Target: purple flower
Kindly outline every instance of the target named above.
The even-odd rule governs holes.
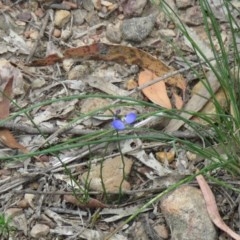
[[[130,124],[134,123],[137,117],[137,115],[136,114],[131,112],[132,113],[127,114],[124,118],[123,120],[119,119],[120,118],[115,118],[112,122],[112,127],[116,130],[124,130],[126,126],[126,124]]]

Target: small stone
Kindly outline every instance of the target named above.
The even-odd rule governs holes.
[[[193,1],[191,0],[176,0],[176,5],[178,9],[183,9],[189,7],[193,5]]]
[[[61,34],[61,30],[60,30],[56,28],[53,30],[53,36],[57,38],[60,38]]]
[[[49,226],[48,226],[44,224],[36,224],[36,226],[35,224],[31,230],[30,235],[34,238],[40,239],[38,238],[42,237],[46,236],[49,232],[50,230]]]
[[[77,65],[73,67],[68,73],[68,79],[71,80],[75,79],[79,79],[86,76],[88,73],[89,75],[89,67],[86,65]]]
[[[136,16],[134,17],[138,16],[141,16],[142,13],[145,6],[146,6],[147,2],[147,0],[129,0],[125,3],[127,4],[123,4],[123,11],[125,16],[129,17]]]
[[[93,11],[89,12],[85,18],[86,22],[90,25],[88,26],[94,26],[98,24],[99,24],[100,20],[100,19],[96,11]]]
[[[63,62],[63,69],[67,72],[69,72],[74,64],[75,63],[73,59],[64,59]],[[69,79],[69,76],[68,77]]]
[[[153,15],[149,15],[151,16],[136,18],[128,19],[123,21],[122,27],[122,31],[123,39],[126,40],[138,42],[140,42],[146,38],[151,32],[154,26],[155,21],[155,17]]]
[[[216,230],[214,226],[209,217],[206,207],[205,201],[202,194],[200,190],[194,187],[190,186],[181,186],[173,192],[167,195],[160,203],[160,207],[168,225],[171,230],[171,239],[178,239],[191,240],[195,239],[202,240],[217,240]]]
[[[120,156],[118,156],[112,159],[108,159],[104,161],[102,167],[101,164],[95,165],[97,166],[92,165],[90,170],[89,172],[85,172],[81,177],[83,182],[89,181],[89,187],[93,190],[100,191],[104,190],[102,188],[102,180],[105,187],[105,190],[111,192],[117,192],[121,189],[123,191],[131,190],[130,189],[130,183],[125,180],[125,178],[129,175],[133,163],[132,160],[126,157],[125,156],[123,160]],[[124,164],[123,166],[123,162],[124,160]],[[123,169],[124,166],[124,171]]]
[[[107,99],[101,98],[87,98],[82,101],[81,112],[81,113],[86,114],[90,112],[98,109],[103,108],[111,104],[111,101]],[[102,118],[103,120],[107,118],[112,118],[111,115],[111,111],[108,110],[106,111],[100,115],[99,116],[95,116],[95,118],[100,119]]]
[[[38,38],[39,34],[39,32],[37,31],[32,31],[29,35],[29,36],[31,39],[36,40]]]
[[[195,161],[197,159],[197,155],[189,151],[188,152],[187,150],[186,155],[189,161]]]
[[[33,194],[26,194],[25,193],[24,198],[28,203],[30,207],[31,206],[33,208],[34,208],[33,199],[34,201],[35,195]]]
[[[197,26],[202,24],[203,23],[203,19],[202,12],[200,6],[194,6],[192,7],[187,9],[184,15],[185,16],[184,20],[186,24],[193,26]]]
[[[101,0],[92,0],[92,2],[94,6],[97,10],[101,10]]]
[[[71,15],[69,11],[63,10],[57,10],[55,14],[54,25],[60,28],[62,28],[70,19]]]
[[[65,41],[69,39],[71,37],[72,33],[72,31],[67,29],[63,30],[62,29],[61,35],[61,39]]]
[[[77,9],[73,11],[73,20],[74,26],[80,25],[83,24],[87,15],[87,11],[83,9]]]
[[[169,239],[169,234],[168,230],[166,226],[162,224],[156,224],[158,225],[154,226],[154,229],[156,233],[157,233],[160,238],[161,240],[161,238],[164,239]]]
[[[160,162],[164,163],[166,161],[169,163],[173,162],[173,161],[175,158],[175,152],[171,151],[169,152],[158,152],[156,153],[156,157]]]
[[[169,29],[162,29],[158,31],[160,32],[159,33],[163,35],[163,36],[170,37],[175,37],[176,35],[176,34],[173,30]]]
[[[114,43],[119,43],[121,42],[122,34],[120,28],[120,24],[113,26],[115,25],[109,24],[106,29],[106,36],[108,40]]]
[[[24,199],[20,200],[17,204],[17,206],[23,209],[30,207],[29,206],[29,204],[26,199]]]
[[[90,12],[94,10],[94,6],[92,1],[90,0],[82,0],[82,4],[83,8]]]
[[[131,79],[127,81],[126,85],[126,89],[128,90],[132,90],[136,88],[137,86],[138,88],[138,83],[133,79]]]

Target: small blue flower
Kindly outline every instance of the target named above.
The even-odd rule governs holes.
[[[132,112],[128,114],[124,117],[124,119],[122,120],[118,118],[115,118],[112,123],[112,127],[116,130],[124,130],[126,126],[126,124],[131,124],[135,122],[137,117],[138,116],[134,113]]]

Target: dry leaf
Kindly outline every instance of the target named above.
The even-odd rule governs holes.
[[[27,153],[28,151],[24,146],[18,143],[12,134],[8,129],[0,128],[0,141],[6,146],[13,149],[18,149],[22,151],[23,153]]]
[[[4,59],[0,59],[0,102],[2,99],[2,93],[3,93],[6,86],[9,81],[9,79],[13,78],[12,92],[12,96],[23,94],[25,92],[24,89],[23,78],[21,73],[19,69],[15,67],[6,60]]]
[[[151,55],[137,48],[119,45],[110,45],[103,43],[96,43],[91,45],[74,48],[70,48],[66,49],[62,57],[55,54],[50,55],[43,59],[35,60],[27,66],[46,66],[61,62],[65,59],[82,59],[97,60],[112,61],[117,62],[121,64],[136,65],[140,66],[141,68],[148,69],[153,72],[158,76],[161,76],[175,70],[166,65],[161,61],[157,59]],[[171,86],[180,88],[184,92],[186,88],[186,82],[184,78],[179,74],[178,75],[171,77],[166,80],[166,83]]]
[[[202,85],[198,92],[198,95],[196,94],[191,97],[191,98],[184,107],[185,112],[180,113],[181,118],[184,119],[189,119],[193,116],[187,112],[197,112],[202,109],[202,108],[208,101],[211,97],[211,93],[203,86]],[[166,127],[164,131],[167,132],[173,132],[178,130],[185,122],[178,119],[172,119]],[[216,92],[219,88],[220,84],[215,75],[212,71],[211,71],[207,73],[207,75],[209,84],[213,92]]]
[[[222,219],[217,208],[216,201],[214,196],[209,186],[202,175],[198,175],[196,178],[202,192],[205,200],[208,213],[212,221],[215,225],[234,239],[236,240],[240,240],[240,236],[227,226]]]
[[[15,70],[14,66],[9,65],[11,64],[5,60],[1,60],[0,63],[0,89],[3,89],[0,98],[0,119],[4,119],[8,117],[9,113],[11,98],[13,91],[13,86],[14,80],[16,83],[16,81],[19,76],[19,69]],[[22,151],[23,153],[27,153],[28,151],[23,145],[19,144],[11,133],[8,129],[0,128],[0,141],[6,146],[13,149],[18,149]]]
[[[2,100],[0,102],[0,119],[3,119],[9,116],[10,100],[12,93],[13,77],[10,77],[6,85],[2,94]]]
[[[154,103],[159,105],[165,108],[170,109],[172,108],[170,100],[167,94],[167,91],[166,86],[164,81],[161,81],[157,83],[146,88],[145,88],[142,90],[145,96]],[[140,86],[147,83],[151,81],[155,78],[157,78],[157,76],[152,72],[148,70],[143,70],[139,75],[138,81],[139,85]]]
[[[182,108],[184,104],[183,99],[182,101],[182,97],[175,93],[173,93],[174,103],[177,109],[182,109]]]
[[[75,197],[76,196],[70,195],[64,195],[64,200],[67,202],[80,207],[83,208],[105,208],[108,206],[93,198],[89,198],[89,200],[85,203],[81,203],[80,200]]]

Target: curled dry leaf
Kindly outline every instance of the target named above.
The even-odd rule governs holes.
[[[149,99],[154,103],[160,105],[160,106],[165,108],[170,109],[172,108],[170,100],[167,94],[167,91],[166,86],[164,81],[160,81],[160,82],[145,88],[142,90],[145,96]],[[157,78],[157,76],[152,72],[148,70],[143,70],[139,75],[138,81],[139,85],[140,86],[147,83],[151,81],[155,78]]]
[[[27,153],[28,151],[23,145],[19,144],[15,138],[12,134],[8,129],[0,128],[0,142],[6,146],[13,149],[17,149],[24,153]]]

